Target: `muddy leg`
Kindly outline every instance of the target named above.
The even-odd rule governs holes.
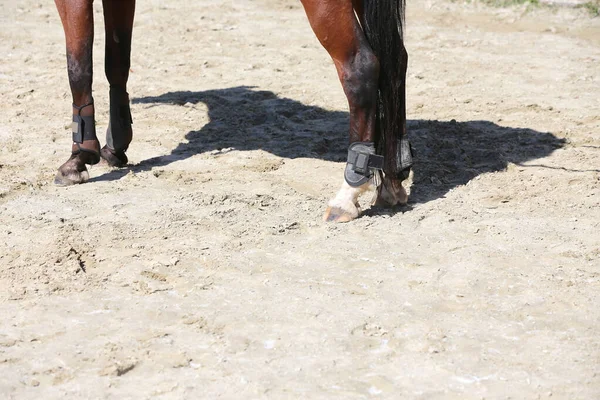
[[[102,148],[101,155],[111,166],[120,167],[125,166],[128,160],[125,153],[132,140],[132,121],[127,90],[127,82],[129,77],[132,31],[135,8],[135,0],[103,0],[106,42],[105,55],[105,71],[110,87],[110,120],[106,135],[106,145]]]
[[[92,6],[93,0],[55,0],[65,33],[68,75],[73,101],[73,113],[74,117],[72,155],[59,169],[55,178],[55,183],[59,185],[68,185],[86,182],[89,176],[85,165],[98,163],[99,143],[95,135],[94,116],[94,108],[92,94],[92,79],[93,75],[92,60],[93,34],[93,11]]]
[[[345,93],[348,99],[350,114],[350,143],[359,142],[375,142],[376,107],[379,72],[379,63],[370,47],[355,15],[352,0],[336,1],[308,0],[302,0],[309,21],[318,39],[332,57]],[[357,199],[362,192],[375,188],[372,181],[367,182],[358,187],[352,187],[345,180],[336,196],[331,200],[324,216],[324,220],[336,222],[346,222],[358,217],[360,210]]]

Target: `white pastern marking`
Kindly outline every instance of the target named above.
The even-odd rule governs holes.
[[[358,187],[352,187],[344,180],[340,189],[334,198],[329,201],[329,206],[332,207],[340,208],[352,214],[358,214],[358,210],[356,206],[358,197],[363,193],[370,190],[375,190],[376,186],[370,181]]]

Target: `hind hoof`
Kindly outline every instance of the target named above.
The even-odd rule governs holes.
[[[78,157],[75,157],[70,159],[61,166],[58,170],[54,180],[54,183],[59,186],[67,186],[84,183],[89,179],[89,174],[85,165]]]
[[[401,183],[401,181],[394,181],[386,179],[379,187],[377,193],[376,199],[373,203],[374,206],[385,208],[391,208],[395,206],[402,205],[406,205],[408,201],[408,195]]]
[[[86,170],[77,174],[72,174],[64,175],[59,171],[56,175],[54,180],[54,184],[58,186],[69,186],[77,184],[81,184],[87,182],[89,179],[89,174]]]
[[[128,159],[124,151],[117,152],[109,148],[105,145],[101,150],[101,157],[106,161],[109,166],[114,167],[120,168],[126,166],[128,162]]]
[[[326,222],[334,222],[339,223],[348,222],[353,220],[358,217],[359,213],[357,209],[350,211],[337,207],[331,207],[331,206],[326,209],[323,219]]]

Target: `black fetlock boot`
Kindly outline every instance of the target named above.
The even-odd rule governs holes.
[[[127,164],[128,159],[125,153],[132,140],[132,118],[130,109],[128,93],[121,87],[114,86],[110,88],[110,119],[108,128],[106,134],[106,144],[101,151],[101,155],[111,167],[122,167]]]

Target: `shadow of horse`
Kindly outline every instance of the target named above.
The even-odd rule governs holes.
[[[233,148],[240,151],[261,149],[278,156],[288,158],[316,158],[328,161],[345,162],[348,143],[348,113],[328,110],[278,96],[272,92],[256,90],[251,87],[235,87],[197,92],[185,91],[171,92],[155,97],[133,98],[133,104],[168,104],[182,107],[191,104],[204,103],[208,109],[209,122],[200,129],[191,131],[185,135],[187,142],[181,143],[168,155],[150,158],[123,170],[116,170],[91,180],[108,180],[119,179],[130,171],[139,172],[162,166],[206,152],[228,148]],[[480,174],[504,170],[509,163],[519,164],[527,161],[545,157],[564,145],[566,141],[546,132],[539,132],[531,129],[503,127],[488,121],[471,121],[465,122],[426,120],[408,120],[407,125],[410,140],[415,151],[413,184],[411,188],[411,203],[422,203],[442,197],[454,187],[465,184]],[[340,178],[343,169],[340,165]]]

